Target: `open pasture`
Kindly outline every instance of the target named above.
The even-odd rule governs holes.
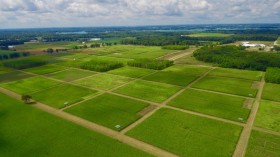
[[[20,94],[28,94],[39,91],[49,88],[50,88],[59,84],[61,83],[41,77],[33,77],[31,78],[24,79],[9,83],[1,85],[1,87],[2,87],[17,93]]]
[[[65,84],[51,88],[32,94],[32,97],[36,100],[40,102],[44,103],[50,106],[57,108],[62,108],[80,101],[87,97],[97,94],[97,91],[72,85],[66,84]]]
[[[84,79],[81,79],[73,82],[75,83],[79,85],[80,85],[93,88],[97,88],[103,90],[108,90],[115,87],[123,84],[132,80],[132,78],[131,78],[120,76],[108,74],[100,74],[89,77],[88,77]]]
[[[26,78],[32,77],[33,76],[22,72],[16,71],[10,71],[12,72],[3,73],[1,74],[0,72],[0,83],[4,83],[11,82]]]
[[[202,75],[211,69],[208,67],[197,66],[187,65],[175,65],[170,67],[169,67],[163,70],[163,71],[170,72],[175,72],[185,74],[187,75],[200,76]]]
[[[63,70],[66,68],[64,67],[51,64],[47,64],[49,65],[45,65],[38,67],[37,67],[26,69],[24,71],[36,74],[41,75],[52,73]]]
[[[280,103],[274,103],[266,101],[262,101],[258,110],[257,117],[256,117],[254,125],[260,127],[276,131],[280,132]]]
[[[155,102],[162,102],[170,97],[181,89],[180,87],[172,86],[173,85],[162,84],[154,82],[150,82],[139,80],[138,81],[132,82],[126,85],[115,90],[114,91],[114,92],[130,96],[147,100]]]
[[[242,129],[241,127],[230,124],[209,119],[189,114],[169,109],[161,109],[146,120],[128,132],[127,135],[131,136],[140,140],[151,144],[179,155],[179,156],[186,157],[190,156],[197,157],[203,157],[207,156],[216,157],[231,157],[235,148],[238,139]]]
[[[249,97],[255,97],[257,92],[257,90],[254,86],[255,83],[252,81],[248,80],[244,80],[231,78],[211,77],[204,77],[204,78],[199,81],[199,82],[196,83],[191,87],[198,88],[213,91],[221,92],[226,93],[232,94]]]
[[[280,155],[280,136],[273,135],[257,131],[253,130],[251,134],[250,140],[249,143],[245,157],[279,157]]]
[[[202,113],[227,119],[240,122],[246,122],[249,114],[250,113],[250,109],[249,109],[253,102],[248,101],[248,105],[246,99],[242,98],[229,96],[220,94],[213,93],[190,89],[188,89],[178,96],[169,102],[168,105],[184,109]]]
[[[124,76],[126,77],[139,78],[145,76],[154,72],[155,72],[155,70],[140,68],[128,67],[125,67],[121,68],[109,71],[108,73],[116,75]]]
[[[226,77],[234,78],[245,79],[257,81],[260,81],[263,75],[262,72],[258,71],[251,71],[245,70],[231,69],[221,68],[217,68],[215,69],[209,73],[209,76]]]
[[[149,105],[149,104],[129,99],[109,94],[104,94],[102,95],[82,103],[74,106],[66,110],[66,112],[70,113],[88,120],[118,131],[122,130],[124,128],[141,117],[142,116],[137,113],[139,112]]]
[[[280,102],[280,84],[278,84],[266,83],[263,91],[262,99],[274,101],[276,101]]]
[[[94,156],[111,157],[120,156],[143,157],[152,156],[113,139],[82,127],[63,119],[56,117],[38,109],[26,105],[21,102],[11,98],[3,94],[0,94],[1,105],[0,106],[1,116],[0,143],[0,157],[20,157],[24,156],[33,157],[37,156],[44,157],[81,157],[92,156],[93,153]]]
[[[95,72],[83,70],[77,69],[68,69],[60,72],[49,74],[47,76],[52,78],[60,80],[69,82],[79,79],[90,76],[97,74]]]

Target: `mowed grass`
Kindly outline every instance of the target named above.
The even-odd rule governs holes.
[[[58,108],[62,108],[80,101],[90,96],[97,94],[97,91],[72,85],[67,84],[63,84],[63,85],[58,86],[32,94],[32,97],[36,100],[40,102],[44,103],[52,107]]]
[[[217,68],[215,69],[209,73],[209,76],[213,76],[226,77],[236,78],[252,80],[259,81],[261,80],[263,74],[261,73],[263,72],[257,71],[250,71],[246,70],[232,69],[221,68]]]
[[[256,117],[254,125],[260,127],[276,131],[280,132],[280,103],[278,104],[266,101],[262,101],[260,105],[258,110],[257,117]]]
[[[148,154],[105,136],[87,129],[65,120],[56,117],[20,102],[0,93],[0,121],[1,125],[0,134],[0,157],[34,157],[38,156],[43,157],[87,157],[92,156],[109,157],[122,156],[141,157],[152,156]]]
[[[231,157],[235,149],[235,147],[242,129],[242,127],[231,124],[217,121],[181,112],[165,108],[158,111],[146,120],[128,132],[127,135],[131,136],[140,140],[151,144],[179,155],[183,157]]]
[[[63,70],[65,69],[65,67],[53,65],[49,64],[51,65],[46,65],[38,67],[26,69],[24,71],[40,75],[48,74],[51,73]]]
[[[128,67],[124,67],[122,68],[116,69],[108,72],[108,73],[118,75],[129,77],[135,78],[139,78],[145,76],[154,72],[155,72],[155,70],[140,68]]]
[[[212,68],[199,66],[185,65],[175,65],[170,67],[169,67],[163,70],[163,71],[170,72],[175,72],[189,75],[200,76],[202,75],[211,69]]]
[[[95,72],[83,70],[77,69],[69,69],[59,72],[47,75],[49,77],[60,80],[69,82],[80,79],[86,77],[96,74]]]
[[[32,75],[17,71],[11,71],[13,72],[4,73],[0,74],[0,83],[4,83],[11,82],[26,78],[32,77]]]
[[[195,83],[192,87],[208,90],[226,93],[244,96],[249,97],[255,97],[257,92],[257,89],[253,88],[253,81],[249,80],[245,80],[230,78],[212,77],[204,77],[204,78],[199,81],[200,82]]]
[[[127,126],[141,117],[142,116],[137,113],[139,112],[149,105],[149,104],[129,99],[109,94],[104,94],[102,95],[82,103],[78,105],[76,105],[66,110],[65,111],[93,122],[100,124],[112,129],[120,131],[121,130]]]
[[[1,85],[1,87],[2,87],[17,93],[20,94],[29,94],[34,92],[43,90],[57,85],[61,83],[56,81],[51,80],[41,77],[34,77],[30,78],[24,79],[9,83]]]
[[[263,99],[274,101],[276,101],[280,102],[280,84],[278,84],[266,83],[264,89],[263,93],[262,98]]]
[[[178,96],[169,102],[168,105],[184,109],[202,113],[228,119],[235,121],[244,122],[246,122],[249,114],[250,113],[250,109],[244,107],[245,98],[234,97],[220,94],[219,94],[201,91],[198,90],[188,89]]]
[[[101,74],[97,75],[83,79],[81,79],[73,82],[75,83],[83,86],[95,88],[103,90],[107,90],[115,87],[125,83],[132,80],[131,78],[114,75],[106,74]]]
[[[151,101],[156,102],[162,102],[170,97],[181,89],[180,87],[172,86],[173,85],[162,84],[154,82],[150,82],[139,80],[138,81],[132,82],[126,85],[115,90],[114,91],[114,92],[130,96],[134,97]]]
[[[261,132],[253,130],[250,138],[249,143],[245,157],[279,157],[280,155],[280,136],[278,136]]]

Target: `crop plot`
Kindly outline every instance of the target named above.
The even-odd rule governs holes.
[[[172,86],[173,85],[162,84],[154,82],[149,82],[140,80],[138,81],[132,82],[122,87],[121,87],[114,91],[114,92],[130,96],[143,99],[152,101],[157,102],[162,102],[170,97],[181,89],[180,87]]]
[[[209,76],[227,77],[233,78],[246,79],[250,80],[259,81],[261,80],[263,74],[261,73],[263,72],[257,71],[250,71],[246,70],[232,69],[221,68],[217,68],[215,69],[209,73]]]
[[[246,105],[245,107],[246,99],[219,94],[201,91],[190,89],[188,89],[178,96],[172,100],[170,101],[168,105],[184,109],[207,114],[236,121],[241,122],[246,122],[247,119],[250,112],[250,110]],[[251,103],[250,101],[248,106],[252,105],[252,101]]]
[[[266,83],[264,89],[263,93],[262,98],[267,100],[276,101],[280,102],[280,84],[278,84]]]
[[[11,71],[13,72],[3,73],[1,74],[0,72],[0,83],[4,83],[11,82],[26,78],[32,77],[32,75],[17,71]]]
[[[65,85],[56,86],[56,87],[41,91],[37,93],[32,94],[33,98],[38,101],[46,104],[53,107],[58,108],[62,108],[80,101],[87,97],[97,94],[97,91],[72,85],[64,84]]]
[[[108,74],[101,74],[97,75],[83,79],[75,81],[74,83],[84,86],[88,87],[97,88],[103,90],[107,90],[115,87],[125,83],[132,80],[131,78],[114,75]]]
[[[256,86],[255,88],[254,86],[254,82],[249,80],[245,80],[229,78],[211,77],[204,77],[204,78],[195,84],[194,83],[193,87],[202,89],[214,91],[221,92],[238,95],[249,97],[255,97],[257,92]]]
[[[278,136],[265,133],[253,130],[251,134],[251,135],[249,143],[245,157],[279,157],[280,155],[280,137]]]
[[[149,104],[129,99],[109,94],[104,94],[75,106],[71,107],[65,111],[88,120],[105,126],[112,129],[120,131],[121,130],[127,126],[141,117],[142,116],[137,113],[139,112],[149,105]]]
[[[77,69],[69,69],[59,72],[47,75],[49,77],[56,79],[65,81],[69,82],[79,79],[90,76],[96,74],[95,72],[83,70]]]
[[[28,72],[41,75],[47,74],[63,70],[65,69],[65,67],[53,65],[49,64],[51,65],[46,65],[38,67],[33,68],[25,69],[26,72]]]
[[[43,90],[57,85],[61,83],[41,77],[33,77],[31,78],[24,79],[9,83],[1,85],[2,87],[20,94],[29,94],[34,92]]]
[[[163,70],[164,71],[170,72],[174,72],[190,75],[196,76],[200,76],[204,74],[205,73],[211,69],[208,67],[197,66],[187,65],[175,65],[170,67],[169,67]]]
[[[240,134],[242,128],[234,125],[205,118],[200,117],[193,115],[169,109],[160,109],[160,110],[143,122],[128,132],[127,135],[131,136],[140,140],[154,145],[163,149],[167,150],[184,157],[191,156],[200,157],[211,156],[220,156],[231,157]]]
[[[126,77],[139,78],[149,74],[155,72],[154,70],[141,68],[128,67],[124,67],[122,68],[116,69],[108,72],[108,73],[118,75],[124,76]]]

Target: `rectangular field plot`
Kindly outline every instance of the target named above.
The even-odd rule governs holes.
[[[250,140],[249,143],[245,157],[279,157],[280,155],[280,136],[273,135],[257,131],[253,130],[251,134]]]
[[[83,70],[75,69],[69,69],[59,72],[47,75],[49,77],[56,79],[65,81],[69,82],[79,79],[90,76],[96,74],[95,72]]]
[[[0,74],[7,73],[7,72],[11,72],[13,70],[8,68],[2,67],[0,64]]]
[[[256,95],[258,86],[255,87],[255,85],[254,81],[237,79],[229,78],[210,77],[206,77],[204,78],[192,86],[193,87],[208,90],[214,91],[221,92],[238,95],[249,97],[255,97]]]
[[[172,66],[163,70],[164,71],[171,72],[175,72],[189,75],[200,76],[202,75],[211,69],[212,68],[199,66],[185,65],[175,65],[173,66]]]
[[[264,101],[260,104],[257,115],[257,117],[256,117],[254,125],[260,127],[276,131],[280,132],[280,103],[278,104],[270,102]]]
[[[259,81],[261,80],[263,74],[261,73],[263,72],[257,71],[251,71],[245,70],[231,69],[221,68],[217,68],[215,69],[209,73],[209,76],[213,76],[226,77],[237,78],[241,79],[245,79]]]
[[[80,101],[84,99],[86,97],[97,94],[97,91],[71,85],[66,84],[59,86],[45,90],[42,91],[37,93],[32,94],[33,98],[38,101],[46,104],[53,107],[58,108],[62,108]]]
[[[132,80],[131,78],[114,75],[106,74],[101,74],[97,75],[83,79],[75,81],[74,83],[84,86],[88,87],[97,88],[103,90],[107,90],[115,87],[125,83]]]
[[[168,105],[184,109],[203,113],[219,117],[241,122],[246,122],[249,114],[250,112],[249,106],[251,106],[253,102],[251,101],[246,100],[243,98],[235,97],[219,94],[201,91],[190,89],[188,89],[178,96],[171,101],[170,101]]]
[[[1,102],[0,109],[1,113],[0,146],[0,157],[34,157],[38,156],[43,157],[88,157],[92,156],[101,157],[114,157],[118,156],[123,157],[148,157],[152,156],[123,143],[85,128],[63,119],[49,114],[45,112],[24,104],[3,94],[0,93],[0,98]]]
[[[160,110],[143,122],[128,132],[127,134],[142,141],[146,142],[179,155],[179,156],[186,157],[231,157],[234,150],[240,134],[242,128],[238,126],[201,117],[169,109],[160,109]]]
[[[32,77],[32,75],[17,71],[11,71],[13,72],[4,73],[0,74],[0,83],[5,83],[15,81],[26,78]]]
[[[28,94],[39,91],[49,88],[50,88],[59,84],[61,83],[41,77],[33,77],[31,78],[30,78],[19,80],[15,82],[13,82],[1,85],[1,87],[2,87],[20,94]]]
[[[120,131],[130,124],[135,121],[141,117],[142,116],[137,113],[139,112],[149,105],[149,104],[129,99],[109,94],[106,94],[102,95],[82,103],[72,107],[65,111],[80,117],[88,120],[105,126],[112,129]]]
[[[278,84],[266,83],[264,89],[263,93],[262,98],[263,99],[274,101],[276,101],[280,102],[280,84]]]
[[[128,67],[125,67],[121,68],[114,70],[108,72],[108,73],[118,75],[129,77],[135,78],[139,78],[152,73],[155,72],[154,70],[141,68]]]
[[[25,69],[26,72],[28,72],[41,75],[47,74],[63,70],[65,69],[65,67],[53,65],[46,65],[42,66],[33,68]]]
[[[184,74],[182,73],[173,72],[161,71],[151,75],[144,78],[146,80],[160,82],[176,85],[181,86],[186,86],[198,78],[198,76]]]
[[[162,102],[170,97],[181,89],[181,88],[175,86],[157,83],[155,82],[149,82],[140,80],[128,84],[115,90],[114,92],[130,96],[147,100],[155,102]]]

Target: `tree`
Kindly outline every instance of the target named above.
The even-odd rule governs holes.
[[[24,103],[29,104],[31,101],[32,97],[29,95],[22,95],[22,97],[21,98]]]
[[[51,48],[48,48],[47,51],[47,53],[51,54],[55,51]]]

